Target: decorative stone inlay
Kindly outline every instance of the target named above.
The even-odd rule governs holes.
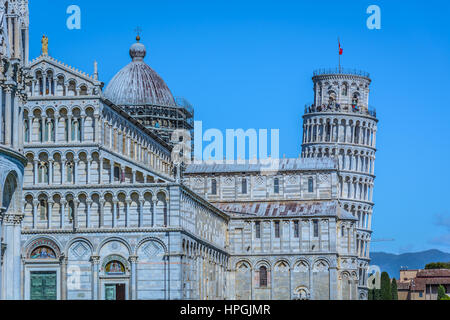
[[[81,242],[78,242],[71,250],[73,255],[76,257],[81,259],[85,257],[88,252],[89,249],[85,247],[87,246]]]
[[[146,245],[143,250],[146,255],[150,258],[162,255],[162,251],[163,251],[160,245],[153,241],[152,241]]]

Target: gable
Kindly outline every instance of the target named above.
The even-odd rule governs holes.
[[[31,75],[33,78],[32,96],[38,96],[43,94],[44,91],[46,96],[88,96],[100,94],[104,84],[96,79],[96,75],[93,76],[65,64],[49,56],[41,56],[30,62]]]

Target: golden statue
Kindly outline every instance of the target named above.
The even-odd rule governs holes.
[[[47,56],[48,54],[48,38],[44,35],[46,34],[44,34],[41,41],[42,45],[42,55],[43,55]]]

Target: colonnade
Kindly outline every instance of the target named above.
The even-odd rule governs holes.
[[[375,148],[376,144],[376,134],[377,130],[375,122],[367,120],[368,121],[359,120],[322,117],[315,116],[314,118],[305,119],[303,126],[303,144],[316,143],[337,142],[342,143],[355,144]]]

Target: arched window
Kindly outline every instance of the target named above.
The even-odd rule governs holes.
[[[68,134],[70,134],[69,131],[69,120],[67,119],[65,119],[65,129],[64,127],[65,133],[65,139],[68,143],[70,135]]]
[[[318,220],[314,220],[313,223],[313,229],[314,237],[319,237],[319,225]]]
[[[217,193],[217,183],[216,179],[212,179],[211,184],[211,193],[212,195],[216,195]]]
[[[242,194],[247,194],[247,180],[248,179],[244,178],[242,180],[242,187],[241,185],[242,190]]]
[[[274,224],[275,230],[275,238],[280,238],[280,223],[279,221],[275,221],[275,226]]]
[[[49,171],[48,173],[48,164],[44,162],[42,162],[39,164],[38,181],[40,183],[48,183],[49,179],[48,178]]]
[[[114,166],[114,180],[115,182],[119,182],[120,180],[120,168],[118,166]]]
[[[358,93],[354,93],[352,99],[352,104],[353,108],[356,108],[358,105],[359,99],[359,95]]]
[[[76,85],[75,81],[71,81],[69,82],[68,91],[68,96],[74,96],[78,95],[76,93]]]
[[[347,96],[348,92],[348,86],[345,82],[343,85],[342,91],[342,95],[344,96]]]
[[[68,183],[70,183],[74,182],[74,163],[72,162],[67,162],[66,167],[67,179],[66,179]]]
[[[25,142],[29,143],[30,141],[30,124],[28,120],[25,120],[24,123],[24,130]]]
[[[261,266],[259,269],[259,287],[265,288],[266,286],[267,288],[267,282],[268,284],[267,277],[268,279],[267,268],[265,266]]]
[[[54,122],[53,120],[49,120],[46,124],[45,127],[44,140],[45,142],[49,142],[53,141],[54,135]]]
[[[14,210],[15,209],[17,204],[16,201],[16,196],[17,182],[16,178],[13,174],[9,174],[5,182],[4,188],[3,190],[2,207],[6,209],[7,212],[10,209]]]
[[[80,95],[84,96],[88,95],[88,91],[87,87],[83,85],[83,86],[80,87]]]
[[[255,222],[255,227],[256,237],[257,239],[261,238],[261,225],[259,221]]]
[[[39,206],[40,220],[44,221],[48,220],[48,205],[47,200],[43,199],[41,199],[39,203]]]
[[[312,177],[308,178],[308,192],[312,193],[313,191],[314,193],[314,182]]]
[[[279,194],[279,178],[275,178],[274,181],[274,192],[275,194]]]
[[[329,141],[330,141],[331,135],[331,125],[332,124],[328,123],[326,125],[326,140]]]
[[[65,88],[65,83],[64,76],[60,75],[57,79],[56,91],[56,95],[59,96],[64,96],[66,95]]]
[[[44,129],[45,125],[44,123],[44,119],[40,118],[42,119],[39,119],[39,136],[40,142],[44,142]]]
[[[75,211],[75,205],[73,200],[69,200],[71,201],[68,201],[68,214],[69,220],[71,223],[74,219]]]
[[[71,133],[71,137],[72,141],[81,141],[81,121],[78,119],[73,119],[72,122]]]
[[[334,91],[330,91],[328,92],[329,98],[329,102],[328,100],[329,105],[331,105],[335,103],[336,99],[336,93]]]
[[[354,143],[358,144],[359,142],[360,128],[358,123],[355,127],[354,132]]]
[[[299,238],[299,221],[294,221],[294,238]]]

